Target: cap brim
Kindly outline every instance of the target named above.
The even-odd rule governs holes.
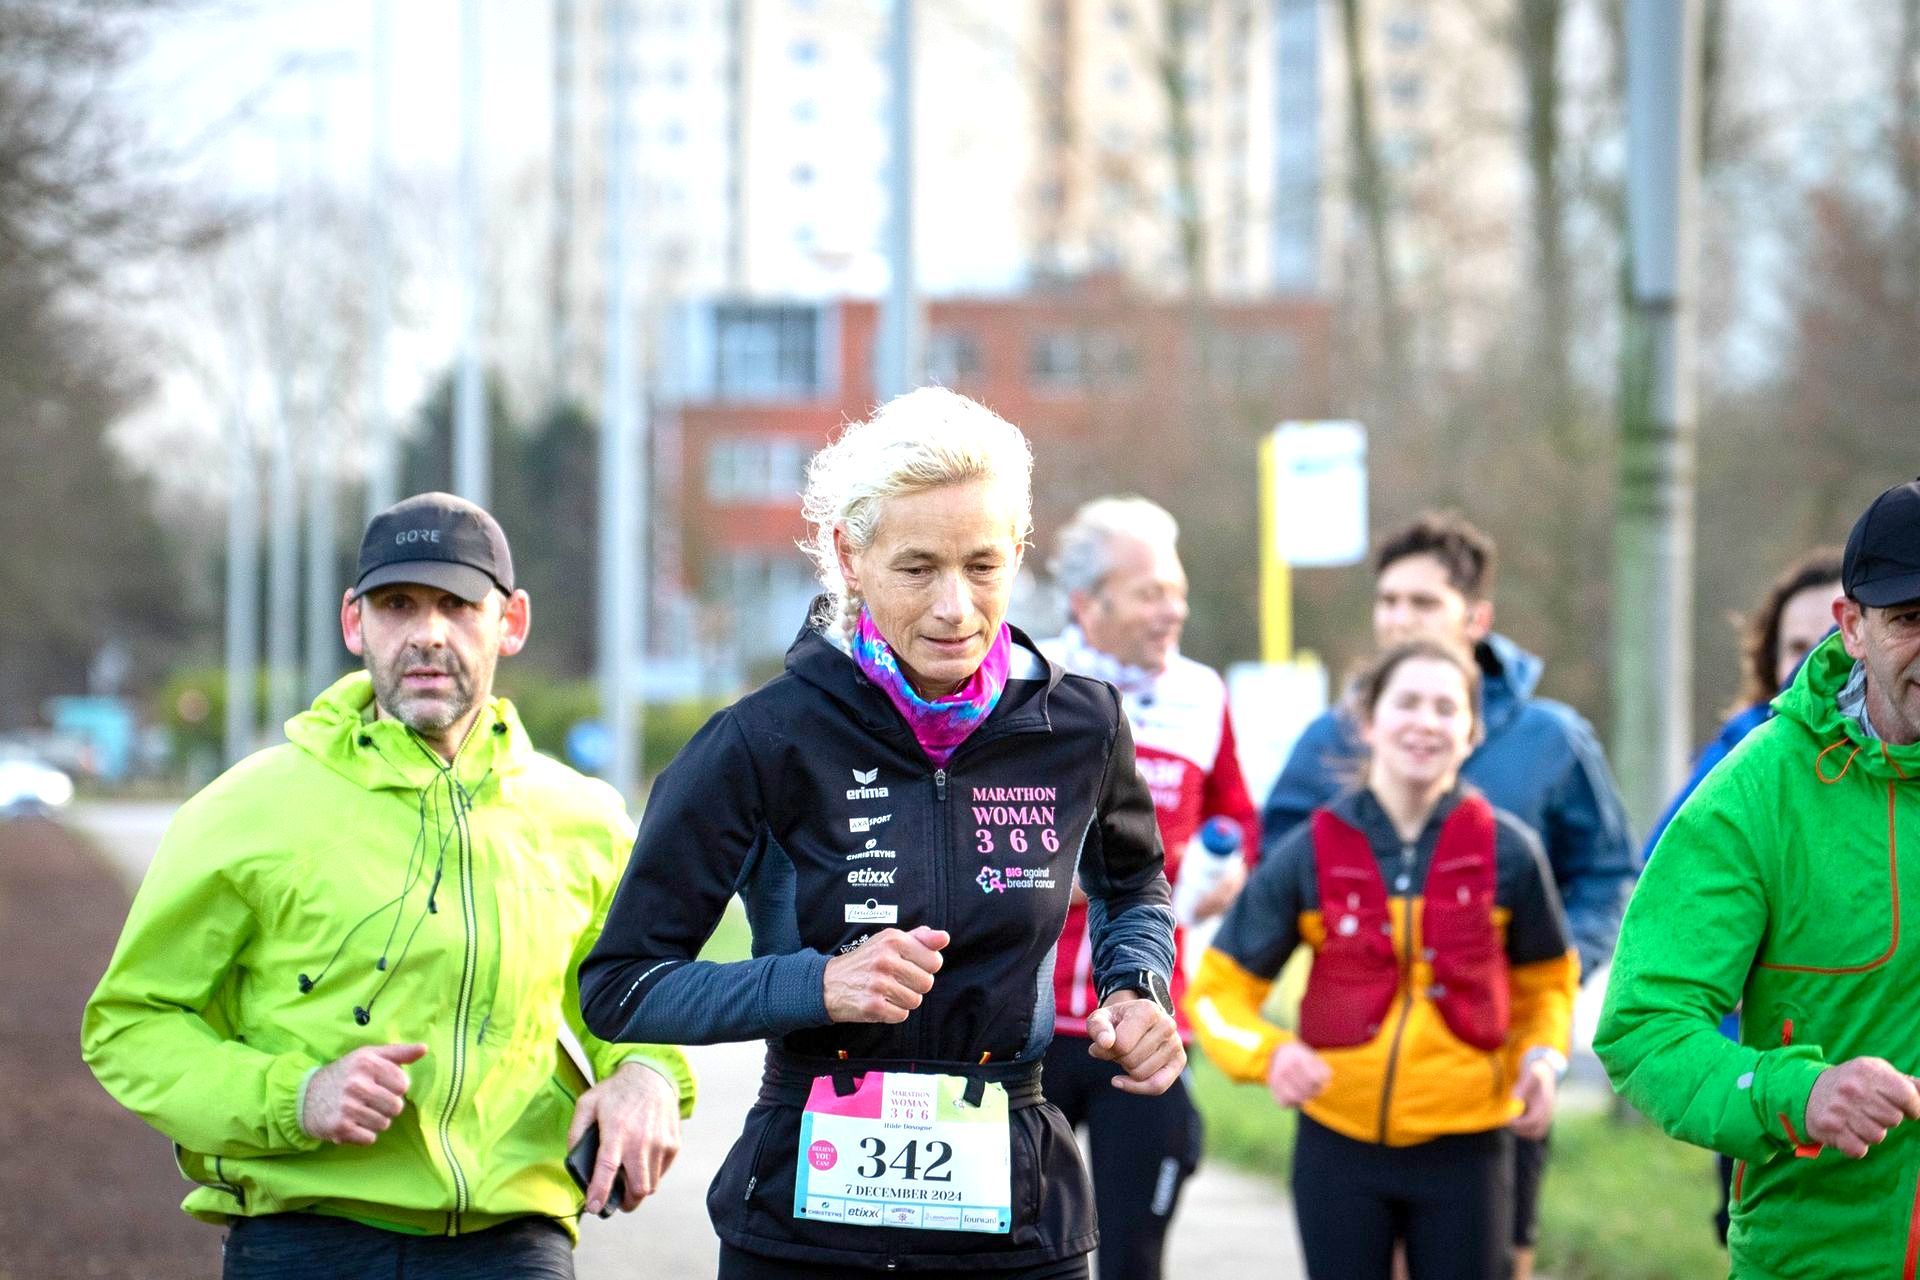
[[[1854,600],[1865,605],[1884,608],[1920,600],[1920,571],[1879,578],[1871,582],[1856,584],[1849,593]]]
[[[357,599],[377,587],[399,584],[414,584],[435,587],[475,603],[484,599],[497,585],[487,573],[467,565],[441,560],[421,560],[383,565],[370,570],[354,587],[353,598]]]

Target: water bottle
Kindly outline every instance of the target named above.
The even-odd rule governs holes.
[[[1203,824],[1198,834],[1199,853],[1190,850],[1183,860],[1174,894],[1174,910],[1178,921],[1184,927],[1193,926],[1195,910],[1218,882],[1231,860],[1240,853],[1243,832],[1238,824],[1222,816],[1215,816]]]

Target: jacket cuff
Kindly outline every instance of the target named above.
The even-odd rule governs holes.
[[[1831,1065],[1821,1058],[1818,1046],[1796,1044],[1761,1053],[1752,1073],[1751,1092],[1758,1122],[1772,1144],[1777,1148],[1807,1155],[1817,1153],[1820,1145],[1808,1136],[1805,1117],[1808,1100],[1815,1081]]]
[[[672,1046],[643,1045],[639,1046],[621,1046],[626,1051],[618,1064],[637,1063],[659,1074],[674,1087],[678,1098],[680,1115],[683,1120],[692,1115],[696,1101],[697,1083],[689,1061],[681,1050]]]
[[[827,1009],[824,990],[824,976],[829,957],[811,949],[770,958],[772,962],[765,988],[766,1007],[762,1018],[775,1035],[827,1025],[831,1022]]]
[[[313,1151],[325,1145],[324,1141],[307,1133],[302,1123],[308,1088],[313,1077],[322,1065],[302,1055],[290,1054],[274,1058],[266,1074],[266,1095],[274,1136],[282,1150]]]

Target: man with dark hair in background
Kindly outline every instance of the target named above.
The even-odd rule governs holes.
[[[1622,805],[1598,739],[1586,719],[1566,704],[1533,696],[1543,669],[1542,660],[1492,630],[1496,548],[1491,538],[1455,513],[1428,513],[1383,540],[1376,551],[1373,634],[1379,649],[1423,635],[1472,649],[1483,676],[1485,737],[1462,768],[1462,778],[1539,834],[1559,888],[1585,978],[1609,959],[1637,864]],[[1261,829],[1268,849],[1340,791],[1361,751],[1356,727],[1344,709],[1335,707],[1313,721],[1298,740],[1266,803]],[[1538,1196],[1547,1142],[1516,1141],[1514,1276],[1526,1280],[1532,1271]]]

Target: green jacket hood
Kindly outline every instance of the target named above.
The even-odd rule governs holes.
[[[371,675],[363,670],[346,675],[318,696],[311,707],[288,720],[284,727],[289,742],[347,780],[367,789],[397,788],[417,791],[431,785],[446,765],[433,748],[400,721],[376,716]],[[525,770],[534,751],[516,711],[505,698],[494,697],[485,702],[453,765],[454,773],[469,790],[489,776],[506,776]]]
[[[1899,780],[1920,778],[1920,744],[1890,745],[1869,736],[1854,718],[1841,712],[1837,698],[1852,674],[1856,660],[1846,652],[1842,635],[1833,633],[1809,654],[1792,682],[1771,703],[1778,716],[1801,727],[1810,737],[1811,764],[1825,781],[1834,781],[1848,769],[1862,769],[1876,778]]]

